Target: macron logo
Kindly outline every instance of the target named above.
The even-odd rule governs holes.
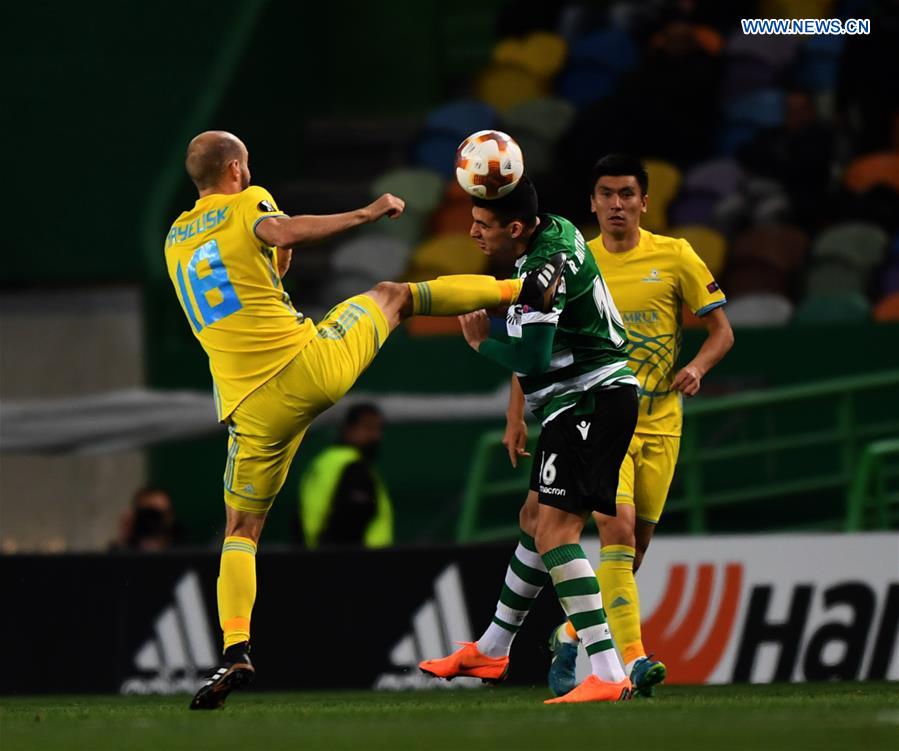
[[[591,427],[591,423],[582,420],[580,423],[575,426],[581,435],[582,439],[586,441],[590,427]]]
[[[156,619],[154,626],[154,635],[139,648],[134,658],[135,667],[143,673],[152,674],[147,677],[137,676],[126,679],[121,685],[120,694],[161,694],[192,693],[199,688],[200,681],[199,674],[213,668],[217,662],[216,652],[197,574],[189,570],[174,587],[174,603],[162,611]]]
[[[374,684],[374,688],[393,690],[442,688],[446,689],[475,688],[482,684],[478,678],[461,677],[450,682],[434,679],[419,672],[418,665],[422,660],[440,657],[455,651],[458,642],[472,640],[470,623],[458,566],[452,563],[434,581],[434,597],[425,601],[412,616],[412,629],[397,642],[389,654],[389,662],[399,670],[380,674]]]

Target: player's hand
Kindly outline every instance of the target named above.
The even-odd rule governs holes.
[[[502,443],[506,448],[508,452],[512,467],[517,469],[518,457],[530,457],[530,455],[525,449],[527,441],[528,431],[527,424],[523,418],[508,418],[506,428]]]
[[[392,219],[396,219],[403,213],[405,206],[405,202],[401,199],[389,193],[385,193],[363,209],[367,222],[374,222],[384,216]]]
[[[458,316],[462,331],[466,341],[475,351],[478,351],[481,344],[488,338],[490,325],[488,317],[485,310],[479,310],[470,313]]]
[[[701,375],[699,369],[693,365],[687,365],[677,373],[672,383],[672,389],[682,392],[685,396],[690,397],[695,395],[699,392],[701,385]]]

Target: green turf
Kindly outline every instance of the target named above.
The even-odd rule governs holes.
[[[823,749],[899,749],[899,685],[873,683],[682,688],[665,687],[656,699],[609,705],[542,706],[545,689],[496,689],[394,693],[233,694],[225,711],[200,713],[186,711],[187,697],[20,697],[0,699],[0,748],[4,751],[27,749],[105,750],[229,749],[234,751],[296,749],[505,749],[516,751],[533,749],[654,750]]]

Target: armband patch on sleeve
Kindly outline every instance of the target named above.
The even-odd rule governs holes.
[[[717,282],[714,280],[706,286],[709,293],[713,293],[719,291],[720,288]]]
[[[259,202],[257,207],[260,211],[267,212],[273,212],[277,211],[275,207],[267,200],[263,200]]]

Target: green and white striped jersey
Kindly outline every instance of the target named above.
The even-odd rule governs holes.
[[[639,385],[628,365],[626,329],[594,259],[578,229],[568,220],[552,214],[541,214],[537,231],[531,239],[527,252],[516,261],[518,277],[541,267],[555,254],[563,251],[567,260],[553,309],[545,314],[521,305],[510,306],[507,316],[507,331],[510,338],[521,338],[523,326],[548,325],[556,327],[550,369],[537,375],[517,374],[529,407],[544,425],[565,410],[574,406],[589,392],[628,384]]]

